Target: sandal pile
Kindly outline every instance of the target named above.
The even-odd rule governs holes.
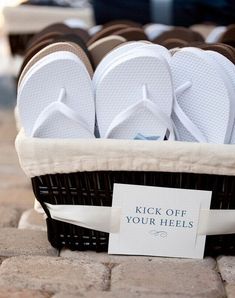
[[[224,29],[214,29],[208,38],[210,43],[206,43],[200,34],[190,29],[182,28],[173,28],[164,25],[154,24],[143,27],[133,22],[121,21],[91,28],[89,32],[80,28],[70,28],[64,24],[55,24],[48,27],[33,37],[28,47],[18,80],[18,88],[17,105],[21,123],[27,136],[39,138],[93,138],[161,140],[226,144],[235,143],[235,50],[232,45],[234,25]],[[224,44],[220,41],[229,41],[229,44]]]

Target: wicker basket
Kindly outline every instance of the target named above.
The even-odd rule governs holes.
[[[188,189],[203,190],[209,190],[213,192],[212,198],[211,209],[235,209],[235,176],[210,175],[204,174],[176,173],[156,172],[100,171],[98,172],[81,172],[65,174],[57,174],[40,176],[32,178],[32,183],[34,192],[37,199],[41,204],[47,214],[48,238],[53,247],[60,249],[65,247],[74,250],[84,250],[107,251],[108,245],[109,235],[106,233],[90,230],[54,220],[50,216],[50,214],[44,203],[57,204],[86,205],[103,206],[111,206],[112,202],[113,183],[121,183],[143,185]],[[230,255],[235,255],[235,235],[223,235],[219,236],[207,236],[205,255],[215,256],[223,254]]]

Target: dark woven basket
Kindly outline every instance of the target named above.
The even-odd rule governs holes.
[[[16,54],[20,55],[24,55],[25,53],[26,48],[29,41],[33,36],[35,34],[11,34],[7,37],[9,38],[9,42],[12,55],[16,55]]]
[[[207,190],[213,191],[211,209],[235,209],[235,177],[228,176],[180,173],[150,172],[114,172],[101,171],[97,172],[84,172],[48,175],[32,178],[33,189],[36,197],[41,204],[48,216],[47,222],[48,232],[48,238],[50,242],[55,248],[60,249],[65,247],[74,250],[84,250],[107,251],[109,234],[92,230],[57,221],[52,219],[44,203],[57,204],[107,206],[112,206],[112,199],[113,183],[119,183],[154,186],[188,189]],[[222,235],[220,236],[208,236],[206,243],[206,255],[215,256],[223,254],[228,255],[235,255],[235,235]]]

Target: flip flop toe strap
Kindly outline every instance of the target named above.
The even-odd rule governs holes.
[[[139,101],[138,101],[124,110],[115,117],[111,123],[104,137],[107,138],[111,137],[111,134],[126,121],[131,118],[131,116],[135,115],[139,112],[144,109],[146,109],[151,112],[153,116],[157,119],[159,119],[162,124],[166,127],[166,133],[162,136],[160,136],[159,140],[164,140],[168,130],[169,134],[168,140],[173,140],[175,139],[174,132],[174,126],[172,121],[171,118],[158,108],[158,106],[149,99],[147,95],[147,89],[145,84],[143,87],[143,98]]]
[[[186,82],[186,83],[182,85],[178,88],[176,89],[174,99],[174,104],[173,108],[174,112],[181,123],[186,129],[198,142],[203,143],[207,143],[208,141],[207,139],[202,132],[192,121],[185,113],[178,103],[177,99],[181,94],[193,86],[191,82]]]
[[[90,130],[88,125],[82,117],[75,112],[64,103],[61,101],[65,98],[66,92],[64,88],[61,89],[61,90],[57,101],[50,104],[44,109],[42,111],[39,115],[33,127],[32,134],[31,132],[31,137],[35,137],[45,122],[45,121],[49,119],[55,111],[59,112],[67,118],[76,123],[91,134]]]

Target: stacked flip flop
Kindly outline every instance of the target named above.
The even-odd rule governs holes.
[[[204,40],[203,36],[199,33],[195,31],[188,28],[181,27],[177,27],[173,28],[169,26],[156,24],[151,24],[153,25],[146,25],[145,30],[150,40],[154,43],[162,45],[169,49],[176,47],[182,47],[193,44],[193,45],[199,43],[204,42]]]
[[[207,38],[206,41],[208,43],[214,43],[218,42],[223,43],[229,45],[233,47],[235,46],[235,25],[233,24],[227,27],[223,26],[221,26],[215,27],[210,33]]]
[[[208,45],[203,42],[203,37],[198,33],[186,28],[173,28],[157,24],[148,25],[143,28],[137,23],[122,21],[94,27],[89,30],[70,28],[63,24],[55,24],[45,29],[34,37],[30,42],[18,81],[18,95],[17,104],[21,123],[27,136],[39,138],[100,138],[140,140],[172,140],[209,143],[235,143],[235,51],[232,46],[218,43]],[[178,49],[168,50],[176,45]],[[199,48],[188,46],[193,44]]]
[[[169,49],[177,47],[196,46],[201,46],[204,44],[224,44],[234,48],[235,44],[235,25],[233,24],[227,27],[225,26],[212,27],[203,25],[195,25],[190,28],[179,27],[175,27],[159,24],[150,24],[145,26],[145,32],[151,42],[163,45]],[[206,35],[205,34],[206,31],[208,31]]]

